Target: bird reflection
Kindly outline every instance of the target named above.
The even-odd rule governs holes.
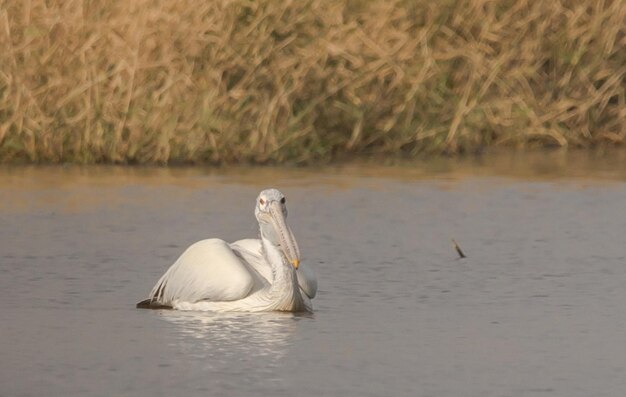
[[[297,332],[300,320],[312,316],[310,313],[301,315],[290,313],[270,312],[251,315],[247,313],[223,313],[172,311],[166,310],[161,312],[162,318],[176,325],[176,338],[174,342],[180,353],[188,358],[196,358],[210,370],[248,371],[255,368],[259,371],[267,372],[280,366],[281,359],[287,354],[293,337]]]

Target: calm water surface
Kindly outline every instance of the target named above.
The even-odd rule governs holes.
[[[626,186],[623,168],[605,164],[586,174],[578,162],[552,160],[512,163],[394,167],[356,166],[318,170],[59,168],[0,168],[0,396],[535,396],[623,396],[626,391]],[[157,279],[188,245],[203,238],[219,237],[229,241],[257,235],[252,206],[259,189],[276,185],[287,195],[291,225],[300,244],[304,259],[317,268],[320,290],[311,315],[269,314],[221,314],[136,310],[133,304],[146,296]],[[460,260],[449,241],[456,239],[469,257]]]

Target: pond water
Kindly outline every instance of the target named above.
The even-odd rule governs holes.
[[[444,160],[420,164],[380,167],[365,164],[321,169],[245,169],[78,167],[0,167],[0,396],[407,396],[622,396],[626,391],[626,178],[624,160],[580,159],[543,154],[528,158],[464,161]],[[158,278],[188,245],[203,238],[219,237],[228,241],[257,236],[253,208],[259,189],[275,185],[287,195],[290,224],[300,245],[304,260],[315,267],[320,283],[313,314],[219,314],[135,309],[134,304],[146,296]],[[450,243],[454,237],[468,257],[461,260]]]

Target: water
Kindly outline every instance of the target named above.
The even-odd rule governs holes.
[[[626,185],[622,167],[599,166],[585,173],[579,161],[537,161],[506,167],[501,164],[441,164],[431,167],[352,167],[328,170],[239,170],[86,168],[0,168],[0,358],[0,396],[253,396],[622,396],[626,390],[626,243]],[[317,268],[320,289],[311,315],[272,314],[221,314],[136,310],[133,303],[145,297],[158,278],[190,242],[217,236],[230,241],[257,235],[252,209],[258,190],[269,185],[280,187],[287,196],[291,224],[306,260]],[[450,239],[457,239],[468,258],[459,260]]]

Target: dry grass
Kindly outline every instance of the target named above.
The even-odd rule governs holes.
[[[469,0],[415,1],[321,0],[224,0],[220,1],[114,0],[0,0],[0,157],[1,161],[153,163],[288,162],[302,163],[370,153],[414,155],[425,152],[468,152],[492,145],[526,146],[543,145],[586,147],[604,143],[623,144],[626,138],[626,2],[619,0]]]

